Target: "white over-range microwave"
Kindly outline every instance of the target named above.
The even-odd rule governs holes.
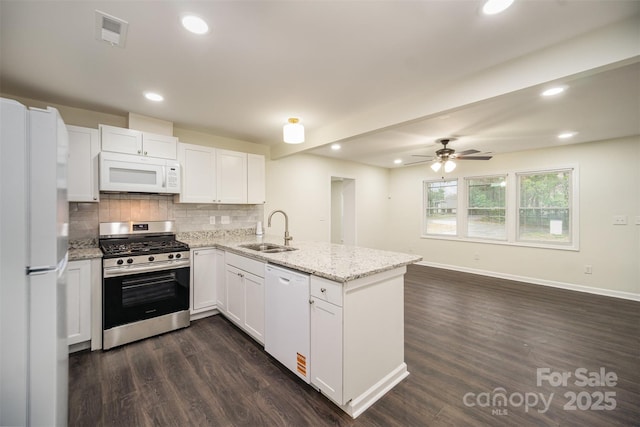
[[[181,181],[180,164],[176,161],[109,152],[100,152],[100,191],[154,193],[180,193]]]

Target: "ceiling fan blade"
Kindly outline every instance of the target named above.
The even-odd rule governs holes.
[[[491,156],[476,156],[470,157],[472,156],[466,157],[462,157],[456,157],[455,161],[456,160],[489,160],[493,157]]]
[[[469,149],[461,152],[456,152],[456,154],[460,156],[464,156],[466,155],[480,153],[480,151],[478,150],[473,149]]]
[[[431,160],[422,160],[418,161],[406,163],[403,163],[404,166],[416,164],[429,162]]]
[[[414,154],[411,156],[416,157],[426,157],[433,158],[433,156],[431,155],[416,155]]]

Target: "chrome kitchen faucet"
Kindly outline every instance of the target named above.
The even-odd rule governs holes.
[[[293,237],[289,235],[288,226],[288,217],[286,213],[282,210],[274,210],[269,214],[268,218],[268,222],[267,226],[271,228],[271,219],[274,214],[278,212],[282,213],[284,215],[285,221],[284,246],[289,246],[289,242],[293,239]]]

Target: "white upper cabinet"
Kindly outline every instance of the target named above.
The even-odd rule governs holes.
[[[262,204],[266,202],[265,191],[265,156],[254,154],[247,154],[247,187],[248,191],[247,196],[247,204]]]
[[[216,150],[217,197],[218,203],[241,204],[247,204],[247,153],[225,150]]]
[[[105,125],[100,125],[101,147],[102,151],[106,151],[145,156],[175,160],[177,157],[177,151],[178,139],[172,136],[160,135],[128,129]]]
[[[177,203],[217,203],[240,204],[260,204],[265,203],[265,159],[263,155],[250,154],[185,143],[178,143],[178,160],[181,165],[182,177],[182,186],[181,193],[174,198]]]
[[[176,201],[180,203],[217,203],[216,170],[216,149],[197,145],[180,143],[178,146],[178,160],[181,165],[182,177],[182,186],[181,193],[176,196]]]
[[[95,202],[99,201],[99,187],[98,174],[99,168],[98,163],[100,148],[99,134],[97,129],[93,129],[69,125],[67,127],[69,139],[68,180],[68,200],[72,202]]]

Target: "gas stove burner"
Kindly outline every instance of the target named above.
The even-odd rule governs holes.
[[[106,257],[129,256],[166,253],[171,252],[188,251],[190,246],[174,239],[167,239],[159,240],[155,239],[143,240],[126,240],[117,239],[117,241],[109,240],[102,241],[100,245],[101,249]]]

